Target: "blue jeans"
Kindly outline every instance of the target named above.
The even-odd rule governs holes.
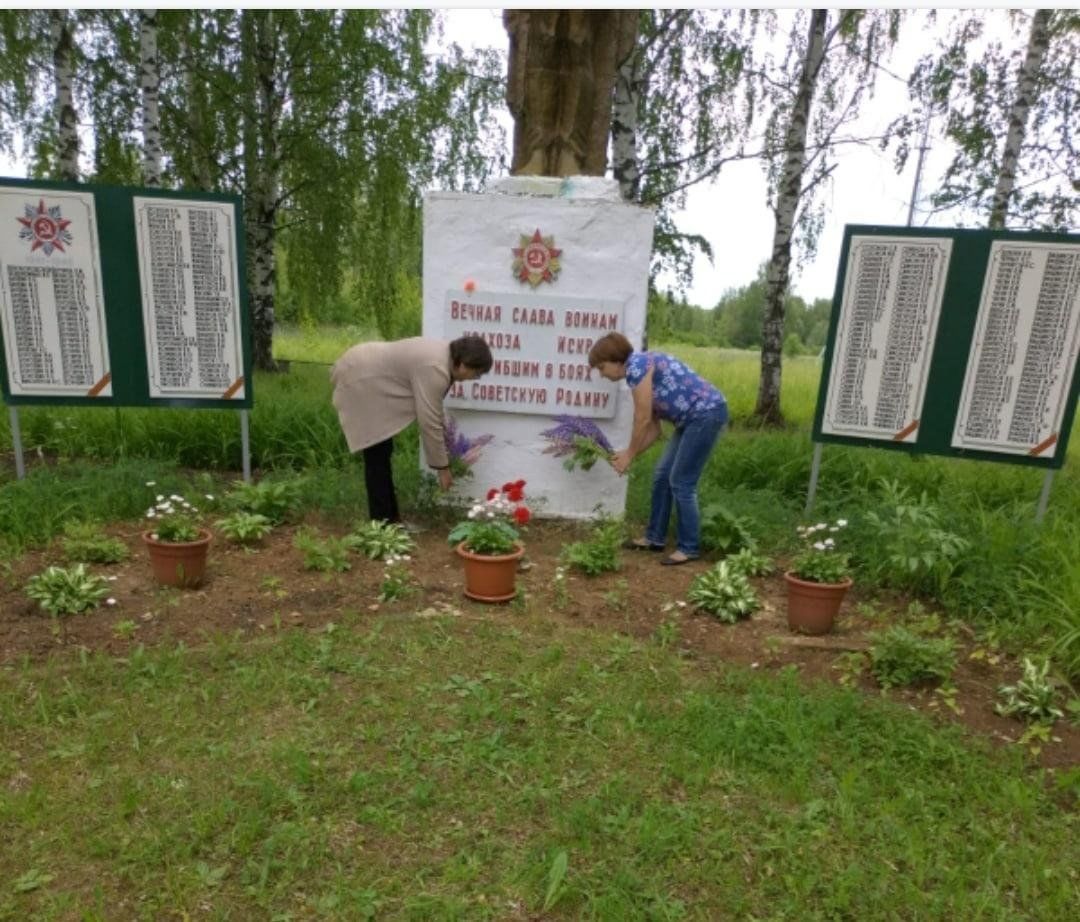
[[[676,429],[653,473],[653,481],[650,517],[645,537],[650,544],[665,545],[671,512],[674,505],[677,520],[676,525],[677,549],[688,557],[698,557],[700,553],[700,520],[697,496],[697,485],[711,451],[727,423],[728,412],[725,406],[689,421]]]

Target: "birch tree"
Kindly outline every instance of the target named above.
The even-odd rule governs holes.
[[[836,152],[843,144],[868,143],[869,139],[854,137],[846,133],[866,97],[872,95],[878,64],[896,40],[900,13],[882,10],[837,12],[830,25],[830,11],[812,10],[794,18],[783,62],[766,61],[752,76],[759,84],[761,98],[771,105],[764,141],[770,205],[774,220],[773,244],[766,274],[766,296],[762,332],[761,366],[755,416],[767,426],[783,423],[781,407],[782,356],[786,303],[795,246],[804,257],[812,255],[825,215],[815,195],[834,173]]]
[[[1080,148],[1076,143],[1080,106],[1080,15],[1075,10],[1006,11],[963,11],[953,16],[939,45],[920,59],[908,81],[914,110],[895,121],[897,167],[902,170],[909,153],[909,140],[921,121],[932,116],[943,116],[945,140],[952,146],[952,155],[938,189],[932,194],[930,215],[948,211],[975,216],[992,227],[1014,226],[1064,230],[1075,226],[1080,207]]]
[[[53,9],[49,11],[50,33],[52,44],[54,92],[54,109],[57,131],[57,162],[58,178],[64,181],[75,182],[79,179],[79,138],[73,91],[74,73],[72,24],[67,9]]]
[[[157,36],[157,11],[153,9],[144,9],[139,11],[140,35],[140,78],[142,129],[142,177],[144,185],[158,188],[162,183],[162,159],[161,130],[158,98],[160,79]]]

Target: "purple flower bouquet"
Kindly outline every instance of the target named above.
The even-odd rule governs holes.
[[[444,436],[452,473],[456,478],[470,475],[472,466],[479,457],[483,448],[495,438],[492,434],[486,434],[470,438],[460,431],[453,417],[447,416],[444,422]]]
[[[587,471],[599,460],[610,462],[614,450],[607,438],[599,428],[591,419],[570,415],[555,416],[558,425],[539,433],[551,443],[542,453],[565,458],[563,465],[568,471],[572,471],[578,466]]]

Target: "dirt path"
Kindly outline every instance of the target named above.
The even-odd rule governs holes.
[[[707,666],[728,661],[770,671],[793,665],[806,677],[851,682],[869,694],[881,694],[871,676],[845,670],[845,655],[868,648],[870,633],[884,628],[908,609],[909,600],[899,596],[869,598],[855,586],[844,604],[836,631],[821,639],[792,635],[786,626],[784,581],[779,574],[752,580],[763,606],[749,621],[727,626],[680,604],[693,577],[709,564],[703,562],[674,568],[659,566],[658,555],[624,551],[622,571],[593,578],[570,575],[566,604],[560,608],[552,581],[563,544],[586,534],[578,524],[545,522],[530,526],[527,557],[532,567],[518,576],[526,595],[508,608],[475,603],[463,598],[461,569],[439,530],[420,533],[412,567],[423,594],[382,606],[377,601],[382,564],[354,555],[350,572],[329,575],[303,570],[301,553],[292,546],[295,527],[278,528],[257,551],[244,551],[217,540],[212,548],[207,581],[200,589],[181,592],[158,588],[152,580],[137,526],[115,526],[109,532],[127,542],[133,554],[126,563],[92,568],[110,577],[110,593],[116,603],[66,620],[61,630],[24,595],[25,580],[49,564],[63,562],[58,546],[23,556],[0,585],[0,665],[83,648],[123,656],[137,644],[183,643],[194,647],[217,635],[253,635],[295,629],[316,629],[331,621],[370,617],[381,611],[405,614],[441,612],[502,619],[525,610],[533,617],[555,618],[639,638],[662,637],[685,656]],[[942,720],[956,722],[999,744],[1013,743],[1025,732],[1022,724],[994,713],[997,686],[1016,679],[1019,664],[1006,657],[993,662],[980,652],[972,636],[960,637],[959,666],[953,678],[957,693],[948,700],[931,688],[890,691],[890,696]],[[1036,760],[1046,768],[1080,766],[1080,729],[1061,720]]]

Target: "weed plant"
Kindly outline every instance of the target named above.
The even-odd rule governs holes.
[[[901,625],[895,625],[886,631],[875,635],[869,651],[871,672],[883,688],[911,685],[927,681],[944,681],[950,678],[956,666],[956,655],[954,641],[948,637],[930,637],[922,636]]]
[[[303,565],[305,569],[321,572],[344,572],[350,570],[352,565],[349,559],[350,546],[346,539],[330,537],[321,539],[311,529],[303,528],[294,535],[293,545],[303,554]]]
[[[614,572],[620,569],[622,564],[619,549],[624,537],[624,529],[622,523],[617,521],[607,521],[597,527],[592,538],[586,541],[574,542],[565,545],[561,554],[561,561],[567,566],[577,570],[588,576],[595,576],[607,572]]]
[[[62,543],[64,556],[68,561],[89,563],[108,564],[120,562],[127,559],[130,554],[128,547],[122,540],[104,534],[99,523],[78,521],[65,522]]]

